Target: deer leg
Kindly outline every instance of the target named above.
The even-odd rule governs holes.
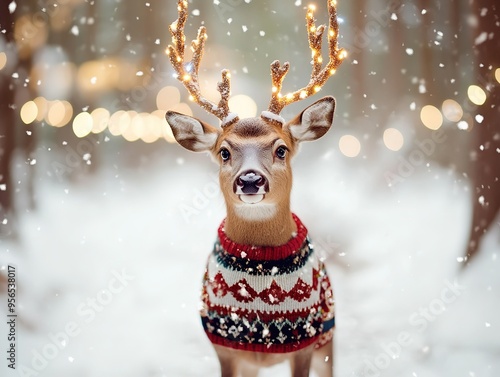
[[[290,360],[291,371],[292,373],[292,377],[308,377],[309,375],[311,364],[314,347],[314,345],[300,351],[293,355],[293,356]]]
[[[259,373],[259,369],[257,367],[246,364],[247,365],[242,365],[242,369],[241,372],[242,377],[257,377]]]
[[[218,357],[221,369],[221,377],[238,377],[238,362],[236,358],[229,352],[223,347],[214,344],[214,348]]]
[[[314,351],[312,363],[312,367],[313,369],[319,377],[333,377],[333,339],[326,344],[320,348]]]

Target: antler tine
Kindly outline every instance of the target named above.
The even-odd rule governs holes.
[[[178,19],[170,25],[169,30],[172,36],[172,44],[168,46],[166,52],[176,73],[176,78],[181,82],[188,91],[190,95],[190,99],[195,102],[206,111],[214,115],[221,120],[222,127],[228,126],[238,120],[237,115],[230,113],[229,107],[230,85],[230,73],[226,69],[222,71],[222,81],[217,84],[217,89],[221,95],[221,99],[217,105],[203,96],[200,89],[198,78],[200,65],[207,37],[206,28],[202,25],[198,31],[197,38],[191,42],[191,48],[193,52],[191,61],[185,63],[185,39],[184,28],[188,15],[188,5],[187,0],[178,0]]]
[[[306,98],[318,92],[326,82],[330,76],[334,74],[336,70],[346,56],[345,49],[338,49],[338,25],[336,7],[336,0],[328,0],[328,5],[329,21],[328,32],[329,62],[323,68],[323,58],[321,52],[323,35],[326,28],[324,24],[316,28],[314,17],[315,6],[310,4],[306,16],[309,45],[311,50],[312,60],[312,70],[310,80],[307,86],[296,91],[286,94],[284,97],[281,92],[283,81],[290,67],[288,62],[281,65],[279,61],[275,61],[271,64],[272,90],[271,100],[268,108],[268,112],[279,116],[283,108],[292,103]],[[263,116],[268,117],[264,112]]]

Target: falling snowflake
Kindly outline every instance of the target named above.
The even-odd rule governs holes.
[[[482,32],[475,40],[475,45],[477,45],[481,44],[487,40],[487,34],[486,32]]]
[[[485,200],[484,196],[480,196],[478,199],[479,205],[480,203],[483,207],[485,204]]]

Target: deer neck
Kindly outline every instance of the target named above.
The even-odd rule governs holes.
[[[235,206],[227,205],[227,216],[224,227],[227,237],[233,241],[239,244],[261,246],[279,246],[287,243],[297,232],[297,227],[290,210],[289,199],[287,204],[269,208],[262,207],[258,210],[264,212],[268,211],[274,214],[271,216],[261,216],[265,218],[253,218],[254,214],[251,213],[254,209],[248,209],[249,213],[242,213],[246,208],[236,208]]]

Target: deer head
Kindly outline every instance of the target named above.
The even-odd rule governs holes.
[[[227,207],[226,234],[236,242],[245,244],[280,245],[289,240],[295,227],[290,210],[290,197],[292,182],[290,160],[296,152],[299,142],[316,140],[325,134],[332,125],[335,106],[334,97],[326,97],[309,106],[288,123],[280,115],[282,109],[289,104],[306,98],[318,92],[346,56],[345,51],[337,47],[338,28],[335,0],[328,0],[329,22],[328,32],[329,52],[329,61],[324,67],[321,52],[322,39],[326,25],[316,27],[313,14],[314,7],[310,6],[306,16],[309,42],[312,54],[312,71],[309,83],[303,88],[285,95],[281,93],[283,80],[290,67],[288,61],[282,65],[278,60],[271,64],[272,87],[270,104],[267,111],[263,111],[260,117],[241,119],[235,114],[230,112],[228,104],[230,93],[230,72],[222,70],[222,80],[217,86],[222,100],[216,105],[201,95],[198,79],[199,68],[207,35],[204,26],[199,29],[197,38],[191,44],[193,53],[192,60],[186,63],[184,57],[185,42],[184,27],[187,17],[187,0],[178,0],[178,18],[169,28],[172,35],[172,45],[168,46],[167,53],[178,77],[190,94],[190,98],[207,111],[220,119],[222,128],[212,126],[198,119],[171,111],[167,112],[166,118],[178,143],[186,149],[197,152],[208,151],[220,165],[220,184]]]

